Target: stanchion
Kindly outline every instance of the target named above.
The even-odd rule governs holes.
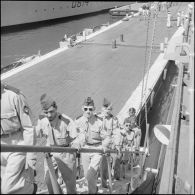
[[[124,37],[122,33],[120,36],[120,41],[123,42],[124,42]]]
[[[46,153],[45,156],[45,161],[47,165],[49,172],[49,176],[51,181],[53,193],[56,194],[63,194],[63,193],[57,181],[57,178],[55,174],[55,170],[54,170],[52,162],[50,157],[48,153]],[[49,185],[48,187],[50,187]]]
[[[112,47],[113,49],[116,48],[116,40],[113,40],[112,43]]]
[[[112,184],[111,171],[111,165],[110,158],[110,154],[106,156],[108,166],[108,170],[109,182],[109,189],[111,195],[112,193]]]

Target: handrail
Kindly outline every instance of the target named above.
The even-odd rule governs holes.
[[[81,148],[81,149],[66,147],[48,146],[36,146],[18,145],[11,145],[1,144],[1,152],[22,152],[20,151],[27,152],[48,152],[46,153],[54,152],[59,153],[63,152],[74,153],[78,152],[81,153],[118,153],[118,151],[116,150],[108,150],[104,151],[103,149],[97,149]],[[143,154],[147,151],[142,147],[141,146],[139,151],[138,151],[134,149],[130,149],[125,151],[121,151],[121,153],[138,153]]]

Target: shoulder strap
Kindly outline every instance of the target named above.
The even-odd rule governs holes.
[[[99,117],[96,113],[94,116],[102,121],[103,121],[103,118]]]
[[[76,121],[77,120],[83,116],[84,115],[78,115],[80,116],[76,117]]]
[[[41,114],[40,116],[39,114],[39,118],[41,121],[44,117],[45,119],[45,116]]]
[[[69,119],[64,117],[63,115],[59,115],[59,119],[60,119],[66,123],[66,125],[69,125],[70,121]]]
[[[15,92],[17,94],[21,94],[21,91],[18,89],[12,86],[6,84],[2,84],[2,87],[5,89]]]

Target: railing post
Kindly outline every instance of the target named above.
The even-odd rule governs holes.
[[[111,165],[110,158],[110,154],[106,156],[108,166],[108,170],[109,182],[109,189],[111,195],[112,193],[112,183],[111,170]]]
[[[45,153],[45,161],[48,167],[49,175],[51,181],[53,193],[56,194],[63,194],[63,193],[57,181],[57,178],[55,174],[55,170],[54,170],[52,162],[50,157],[48,153]]]

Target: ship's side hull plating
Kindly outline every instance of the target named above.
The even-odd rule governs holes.
[[[130,2],[121,2],[117,1],[115,2],[103,1],[105,2],[97,1],[1,1],[1,27],[23,24],[48,20],[67,17],[72,16],[95,12],[103,10],[112,8],[116,6],[120,6],[128,4]]]

